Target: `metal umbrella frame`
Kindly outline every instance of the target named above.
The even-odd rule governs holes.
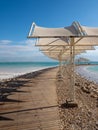
[[[59,73],[63,74],[62,73],[62,69],[63,71],[65,66],[62,66],[62,62],[68,60],[68,63],[70,64],[66,65],[70,67],[70,99],[68,99],[72,102],[76,102],[75,91],[75,71],[74,73],[75,64],[74,59],[75,61],[75,55],[85,52],[87,50],[92,50],[95,48],[92,46],[97,46],[98,44],[98,28],[94,28],[83,26],[82,26],[77,22],[73,22],[71,26],[60,28],[46,28],[37,26],[34,22],[32,25],[28,36],[28,38],[36,38],[36,46],[39,46],[40,50],[41,51],[46,55],[51,58],[58,60],[60,62]]]

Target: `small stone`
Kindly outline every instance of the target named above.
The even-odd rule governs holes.
[[[88,93],[90,93],[90,90],[85,86],[80,88],[83,90],[81,91]]]
[[[96,125],[98,128],[98,121],[96,121]]]

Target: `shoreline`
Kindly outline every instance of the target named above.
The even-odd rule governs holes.
[[[84,66],[80,65],[82,66],[76,66],[75,69],[75,73],[77,76],[75,77],[79,76],[80,78],[85,80],[96,85],[98,84],[98,80],[97,82],[98,79],[97,76],[98,74],[92,72],[86,69],[90,66],[88,65]],[[0,82],[3,83],[3,82],[16,80],[18,78],[23,78],[27,77],[34,76],[34,77],[42,72],[47,71],[49,69],[59,68],[57,67],[59,66],[54,66],[50,67],[46,67],[42,68],[32,71],[24,73],[17,75],[13,76],[15,77],[10,77],[2,79],[0,79]],[[97,78],[95,81],[95,76]]]
[[[32,129],[33,130],[40,129],[55,130],[59,130],[59,121],[58,108],[56,91],[55,80],[55,70],[57,70],[57,68],[53,67],[52,68],[48,68],[38,71],[20,76],[9,81],[7,81],[3,84],[2,85],[2,89],[1,89],[4,96],[3,97],[1,101],[0,99],[0,128],[3,130],[12,129],[10,130],[15,130],[19,129],[24,130]]]
[[[34,71],[30,70],[29,71],[22,73],[24,72],[16,73],[11,73],[13,74],[9,73],[5,73],[7,74],[1,73],[0,76],[0,82],[2,82],[8,80],[9,80],[20,77],[21,76],[22,76],[33,73],[44,70],[45,69],[49,69],[50,67],[50,69],[55,67],[57,66],[50,66],[52,67],[49,66],[47,67],[40,67],[36,69],[32,70]],[[2,76],[3,75],[5,76]]]
[[[79,75],[76,75],[76,84],[75,82],[76,96],[78,107],[76,108],[66,108],[60,107],[61,105],[62,104],[66,102],[66,99],[68,95],[68,89],[70,85],[70,82],[67,76],[63,77],[65,78],[65,82],[56,79],[56,74],[58,70],[58,67],[51,67],[53,68],[48,68],[44,69],[34,72],[19,76],[3,83],[1,83],[3,95],[4,95],[3,101],[0,102],[1,106],[1,113],[5,113],[13,111],[17,112],[20,111],[20,114],[16,114],[16,116],[15,117],[14,113],[6,115],[0,115],[2,116],[10,118],[15,120],[10,121],[6,121],[9,125],[11,129],[13,123],[13,126],[18,127],[14,125],[16,125],[18,121],[18,119],[21,129],[24,121],[24,119],[27,123],[28,128],[30,124],[26,121],[28,120],[32,121],[32,116],[31,118],[27,117],[25,117],[27,113],[26,112],[22,113],[23,112],[19,110],[30,110],[33,108],[31,107],[38,108],[39,105],[39,112],[43,112],[44,111],[43,106],[40,106],[41,103],[47,103],[48,106],[53,106],[52,102],[54,102],[53,100],[54,98],[56,102],[57,100],[58,105],[56,103],[56,107],[59,106],[57,109],[59,109],[59,115],[61,122],[62,128],[66,128],[64,129],[69,130],[73,127],[78,130],[82,128],[87,130],[89,125],[89,130],[97,129],[98,127],[98,117],[97,113],[98,107],[98,85],[94,84],[93,82],[89,82],[88,80],[84,78]],[[34,116],[34,123],[30,125],[32,126],[33,125],[37,125],[37,123],[35,123],[35,118],[37,122],[39,117]],[[44,119],[43,114],[42,115],[42,119],[46,121],[43,126],[49,122]],[[40,101],[40,95],[46,94],[44,96]],[[44,116],[49,116],[46,112]],[[45,110],[49,109],[51,109],[46,107],[45,106]],[[30,102],[27,100],[30,95],[30,99],[29,97]],[[52,116],[51,120],[54,118],[51,113],[51,117]],[[4,126],[5,128],[5,122],[3,119]],[[37,111],[32,115],[36,115]],[[45,90],[41,89],[44,87]],[[52,94],[53,90],[55,92]],[[55,97],[57,94],[57,99]],[[52,111],[54,107],[50,110]],[[48,102],[47,98],[49,98]],[[31,117],[32,113],[30,113]],[[24,117],[26,118],[22,118],[22,116]],[[54,129],[52,130],[56,130],[58,129]],[[34,108],[33,113],[35,110]],[[14,121],[16,121],[16,124],[15,123]],[[37,87],[38,84],[38,89]],[[47,89],[49,88],[50,90]],[[39,100],[38,98],[39,95]]]
[[[90,65],[84,65],[86,66],[79,65],[81,66],[76,66],[75,71],[75,73],[80,75],[81,77],[86,79],[90,82],[95,82],[93,83],[98,84],[98,72],[96,73],[87,69],[89,66]]]
[[[45,68],[42,69],[38,70],[37,70],[33,72],[26,73],[22,75],[20,75],[10,78],[1,80],[0,83],[0,102],[2,102],[2,98],[4,100],[10,95],[8,94],[14,92],[14,89],[16,91],[20,88],[18,87],[22,85],[23,84],[19,81],[23,81],[24,82],[28,80],[29,79],[33,78],[34,79],[38,76],[46,71],[57,68],[58,67],[49,67]]]

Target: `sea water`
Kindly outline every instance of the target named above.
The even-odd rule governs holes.
[[[58,62],[1,62],[0,65],[0,80],[5,79],[16,77],[16,76],[21,75],[32,72],[46,68],[55,67],[53,66],[58,66]],[[85,77],[90,80],[92,81],[96,81],[94,82],[98,83],[98,65],[93,65],[94,64],[92,62],[89,64],[92,64],[92,65],[80,65],[82,66],[77,67],[76,72],[80,74],[81,74],[81,76]]]
[[[98,65],[91,65],[93,66],[89,66],[87,69],[90,71],[95,72],[93,73],[98,73]]]
[[[21,75],[32,72],[46,68],[57,66],[59,64],[56,62],[1,62],[0,65],[0,80],[5,79],[12,78],[16,76]]]
[[[84,66],[79,66],[76,70],[76,72],[80,74],[82,76],[91,81],[95,81],[93,82],[98,83],[98,65],[85,65],[87,66],[82,65]]]

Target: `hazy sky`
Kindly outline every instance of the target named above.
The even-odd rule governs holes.
[[[38,61],[49,60],[48,58],[44,56],[40,51],[39,53],[39,49],[34,46],[34,41],[31,39],[27,39],[27,36],[32,22],[35,22],[37,25],[47,27],[62,27],[71,25],[73,21],[78,21],[83,25],[95,27],[98,27],[98,0],[0,0],[0,61]],[[83,55],[86,57],[90,57],[91,60],[96,60],[98,56],[98,48],[94,51],[89,52]]]

